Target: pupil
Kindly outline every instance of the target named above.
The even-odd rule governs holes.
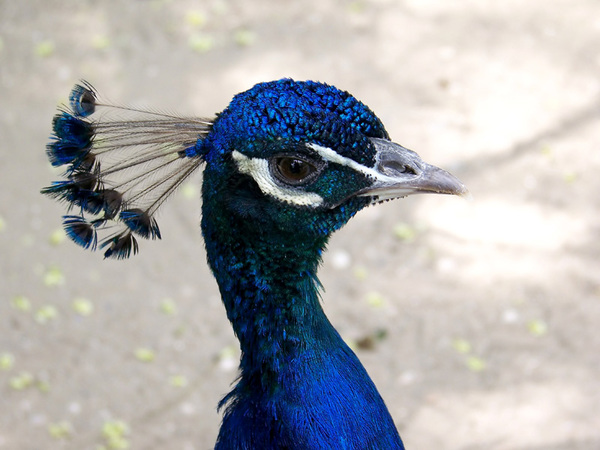
[[[282,175],[290,180],[296,181],[300,181],[308,175],[310,171],[310,166],[304,161],[296,159],[290,158],[283,158],[278,163],[280,171]]]
[[[317,171],[317,167],[305,160],[291,156],[279,156],[270,161],[274,164],[275,174],[281,181],[295,185],[299,185],[306,181]]]
[[[292,174],[298,175],[303,173],[304,171],[304,163],[298,160],[291,160],[289,164],[289,169]]]

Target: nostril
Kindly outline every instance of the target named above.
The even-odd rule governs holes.
[[[381,163],[379,169],[383,173],[390,176],[401,174],[417,175],[417,171],[411,165],[400,162],[400,161],[389,160]]]
[[[417,173],[415,169],[412,166],[404,164],[403,166],[402,164],[402,169],[399,171],[402,173],[417,175]]]

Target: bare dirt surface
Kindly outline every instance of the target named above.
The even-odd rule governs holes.
[[[141,253],[128,261],[107,261],[64,240],[59,227],[64,208],[38,194],[56,175],[44,156],[53,114],[78,79],[87,79],[113,101],[206,117],[225,108],[232,96],[260,81],[289,77],[325,81],[353,93],[379,115],[394,140],[418,152],[427,161],[453,171],[472,190],[473,202],[442,196],[422,196],[387,203],[362,212],[333,238],[321,272],[326,311],[344,338],[351,342],[382,392],[408,449],[600,449],[600,25],[600,5],[596,0],[506,1],[383,0],[278,2],[272,1],[2,1],[0,8],[0,449],[207,449],[213,447],[221,417],[215,406],[236,376],[237,345],[207,266],[199,226],[199,176],[180,190],[159,218],[164,240],[141,243]]]

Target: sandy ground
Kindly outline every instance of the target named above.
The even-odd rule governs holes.
[[[287,77],[325,81],[351,92],[378,113],[394,140],[419,152],[425,160],[453,171],[472,189],[473,202],[442,196],[423,196],[392,202],[362,212],[332,240],[321,274],[326,312],[372,374],[409,449],[600,449],[600,226],[600,4],[595,0],[514,0],[500,1],[385,0],[277,2],[273,1],[2,1],[0,8],[0,450],[69,449],[207,449],[213,446],[221,417],[215,406],[235,377],[237,347],[208,268],[199,229],[199,177],[187,184],[160,215],[163,242],[142,242],[139,256],[125,262],[107,261],[64,240],[59,228],[63,207],[38,194],[56,175],[44,156],[52,115],[75,81],[84,77],[114,101],[197,115],[210,115],[223,109],[233,95],[261,81]]]

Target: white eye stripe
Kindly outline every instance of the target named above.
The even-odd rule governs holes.
[[[392,177],[387,176],[377,171],[376,169],[365,166],[357,162],[350,158],[343,156],[331,149],[314,143],[307,144],[307,146],[316,152],[326,161],[339,164],[348,167],[369,177],[374,180],[392,182],[396,180]]]
[[[306,192],[283,186],[274,179],[269,168],[269,163],[266,159],[258,158],[250,158],[239,152],[234,149],[232,156],[236,164],[239,171],[244,174],[251,176],[255,181],[263,193],[282,201],[299,206],[304,206],[317,207],[323,203],[323,198],[318,194],[311,192]]]

